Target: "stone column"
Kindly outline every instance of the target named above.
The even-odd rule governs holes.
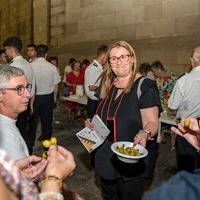
[[[49,42],[49,36],[50,38],[49,31],[49,17],[50,5],[49,0],[33,0],[33,39],[34,43],[39,44],[48,44]]]

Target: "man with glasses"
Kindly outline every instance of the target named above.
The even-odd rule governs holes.
[[[21,69],[9,66],[7,67],[0,67],[0,148],[5,150],[13,160],[21,159],[29,156],[28,149],[25,142],[16,126],[16,121],[19,113],[24,112],[27,108],[29,103],[31,86],[27,81],[24,73]]]
[[[23,70],[28,81],[28,83],[32,85],[30,100],[29,104],[28,109],[21,113],[19,115],[17,119],[17,123],[16,123],[19,130],[26,142],[28,139],[27,140],[28,122],[28,117],[32,114],[33,110],[33,105],[35,93],[35,79],[32,68],[28,61],[22,57],[21,52],[23,45],[21,39],[15,36],[13,36],[8,38],[3,42],[3,46],[5,47],[6,54],[10,60],[10,65],[21,69]]]
[[[97,52],[97,56],[95,60],[88,66],[85,72],[85,76],[84,85],[85,92],[88,97],[87,109],[89,118],[90,117],[93,117],[96,111],[96,109],[98,105],[98,101],[99,99],[95,96],[94,95],[99,85],[100,80],[98,80],[98,79],[101,74],[103,70],[103,66],[106,61],[106,57],[108,49],[108,46],[104,45],[102,45],[98,48]]]

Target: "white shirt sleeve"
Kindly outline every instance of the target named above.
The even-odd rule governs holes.
[[[90,66],[92,67],[88,67],[85,72],[84,85],[85,92],[88,97],[94,100],[98,100],[97,99],[94,95],[95,93],[94,91],[90,91],[89,88],[89,86],[94,85],[98,85],[96,84],[95,84],[97,80],[97,70],[98,68],[94,66]]]
[[[183,87],[180,82],[179,80],[178,80],[175,85],[171,95],[168,101],[168,107],[171,109],[175,110],[179,108],[181,101],[182,103],[183,97]]]

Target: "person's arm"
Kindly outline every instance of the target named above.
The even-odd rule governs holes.
[[[93,120],[89,118],[88,117],[85,121],[85,127],[87,127],[93,130],[94,129],[94,125],[91,121]]]
[[[59,84],[57,83],[58,84],[54,84],[54,102],[58,101],[57,100],[57,97],[59,89]]]
[[[89,90],[92,91],[96,91],[98,87],[98,86],[93,85],[89,85]]]
[[[66,72],[65,75],[65,83],[68,82],[68,78],[70,78],[68,76],[69,72]]]
[[[183,96],[183,86],[182,86],[180,81],[178,80],[175,85],[169,99],[168,100],[168,107],[169,109],[174,111],[178,110],[179,107],[181,102],[182,102]]]
[[[66,77],[68,72],[66,68],[67,67],[65,67],[63,75],[63,81],[61,82],[65,83],[66,81]]]
[[[74,87],[75,89],[76,85],[77,84],[71,83],[73,82],[72,75],[73,74],[69,73],[68,74],[66,77],[66,86],[70,87]]]
[[[62,187],[62,182],[66,177],[71,176],[76,166],[74,159],[74,158],[71,152],[60,146],[51,145],[48,152],[48,162],[49,162],[47,166],[45,175],[46,175],[45,179],[40,183],[41,189],[40,198],[45,197],[45,199],[51,199],[56,196],[61,198],[63,196],[59,193],[61,193]]]
[[[134,142],[137,144],[140,144],[145,147],[148,140],[149,139],[153,137],[157,134],[158,130],[159,121],[158,120],[158,108],[159,107],[156,106],[152,107],[144,109],[140,109],[141,113],[143,126],[143,130],[142,130],[137,134]]]
[[[94,67],[89,69],[88,69],[86,73],[85,74],[85,81],[87,81],[88,89],[91,91],[95,91],[97,90],[99,81],[98,80],[99,78],[98,71],[95,70],[98,70]]]
[[[66,82],[66,85],[69,87],[74,87],[75,89],[76,86],[77,85],[69,82]]]
[[[93,79],[93,84],[89,84],[89,90],[92,91],[96,91],[98,89],[100,82],[100,75],[97,76],[96,72],[95,75],[93,78],[94,80]],[[95,81],[95,82],[94,83],[94,81]]]

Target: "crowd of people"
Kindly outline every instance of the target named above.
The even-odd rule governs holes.
[[[175,189],[171,190],[173,183],[181,183],[175,188],[181,192],[181,185],[187,184],[185,180],[195,180],[199,177],[198,165],[197,160],[200,149],[200,131],[198,119],[200,115],[200,102],[198,89],[200,82],[200,47],[195,48],[191,55],[192,70],[188,73],[179,78],[175,73],[165,69],[162,63],[156,59],[152,64],[142,63],[137,71],[137,58],[134,50],[130,44],[125,41],[119,41],[109,45],[101,45],[97,50],[97,56],[91,64],[87,58],[81,62],[74,58],[69,59],[69,64],[65,67],[62,81],[64,85],[64,96],[75,95],[79,86],[83,88],[88,99],[86,108],[88,117],[85,121],[85,126],[94,129],[91,119],[96,113],[111,132],[101,145],[91,153],[91,160],[92,166],[100,178],[103,199],[108,200],[138,200],[142,199],[145,186],[149,177],[153,175],[158,152],[158,144],[156,140],[159,127],[159,117],[161,112],[171,110],[175,111],[177,116],[181,120],[177,127],[167,127],[176,138],[176,142],[173,147],[177,152],[177,167],[180,172],[158,188],[149,193],[147,199],[163,199],[164,194],[166,199],[184,199],[185,192],[176,193]],[[0,51],[0,169],[0,186],[4,199],[67,199],[67,186],[63,186],[64,179],[72,174],[76,166],[72,153],[63,147],[51,145],[47,153],[47,159],[42,159],[32,154],[36,138],[36,132],[39,119],[41,124],[41,134],[38,140],[43,141],[52,137],[53,133],[53,113],[59,97],[59,85],[61,81],[61,75],[58,65],[58,58],[54,56],[48,58],[48,46],[41,44],[37,45],[31,44],[27,46],[28,59],[23,58],[21,53],[23,46],[20,38],[13,36],[5,40],[2,45],[6,49]],[[130,164],[120,161],[111,149],[111,145],[118,141],[130,141],[145,147],[149,154],[137,163]],[[68,101],[66,106],[68,111],[66,122],[72,120],[72,110],[76,110],[79,118],[82,105]],[[200,190],[193,186],[191,181],[189,187],[195,194],[190,198],[198,199],[200,195]],[[79,195],[74,194],[74,199],[82,199]],[[186,128],[184,124],[186,120],[189,124]],[[36,186],[39,181],[40,189]],[[7,183],[8,178],[13,181]],[[141,94],[137,95],[139,89]]]

